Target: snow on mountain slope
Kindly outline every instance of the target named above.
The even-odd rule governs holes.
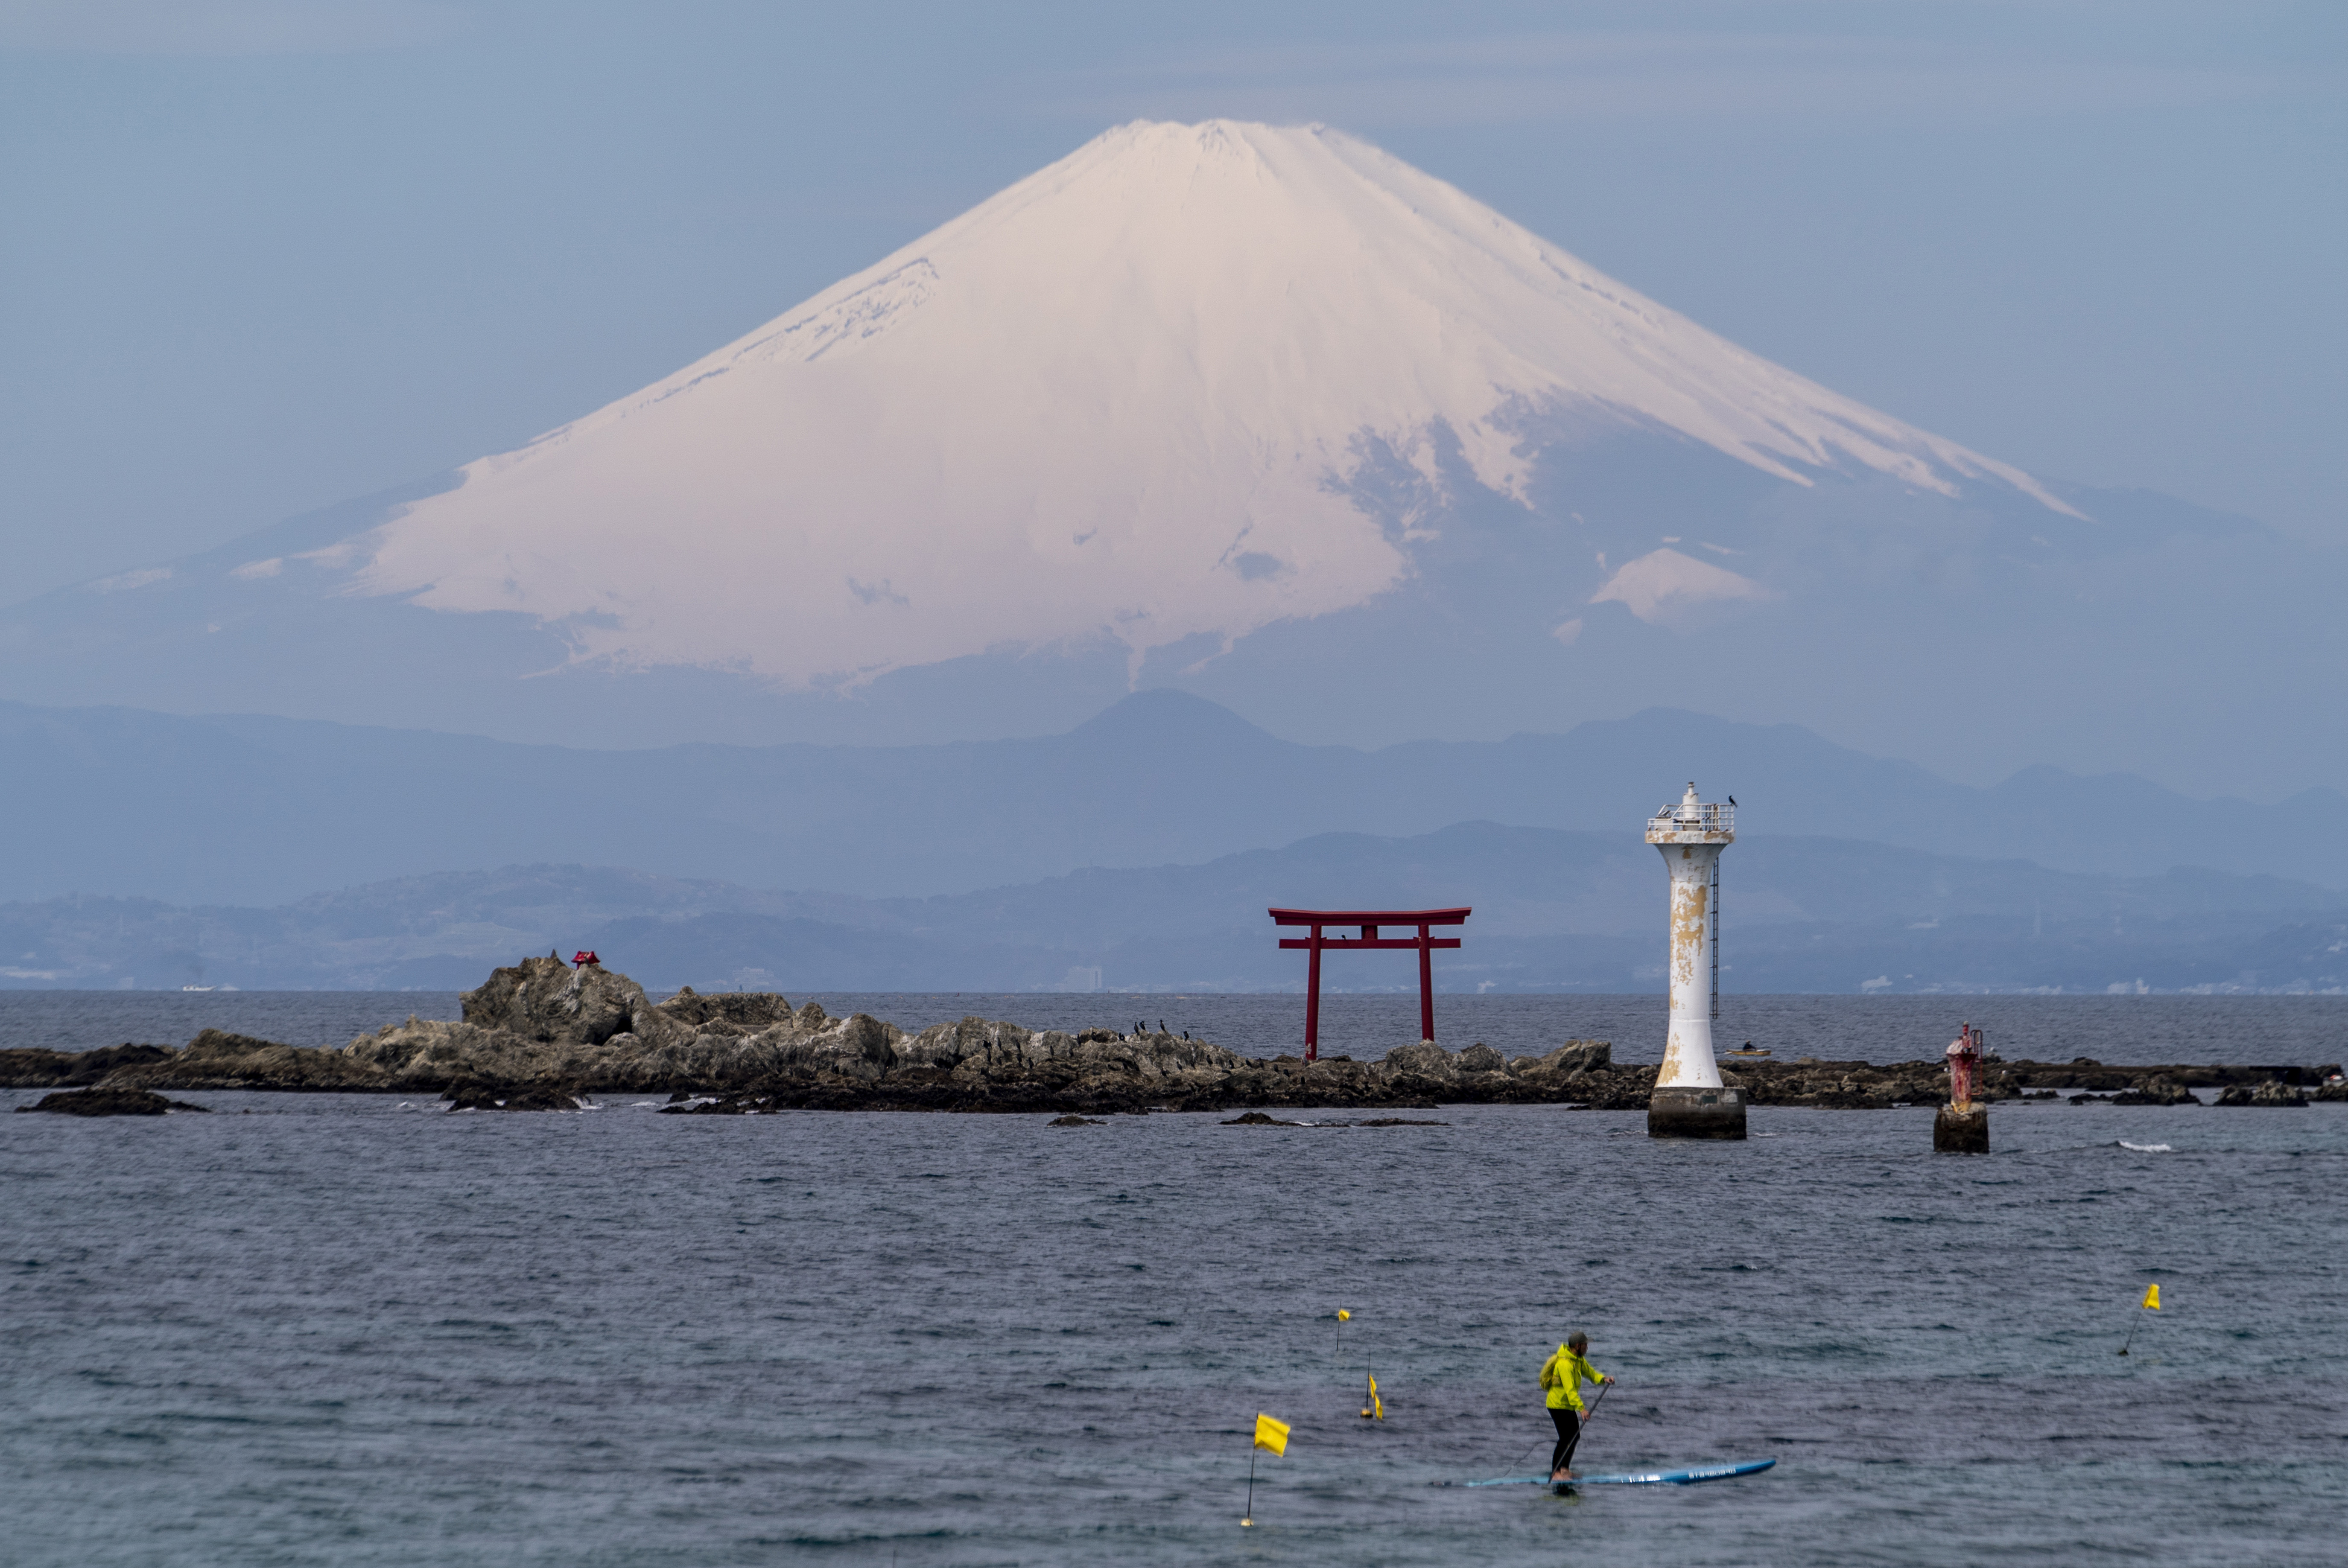
[[[1426,527],[1369,514],[1347,487],[1373,451],[1397,453],[1439,492],[1462,471],[1492,493],[1526,501],[1534,421],[1675,433],[1795,486],[1823,471],[1876,475],[1944,496],[1985,480],[2071,512],[2029,477],[1828,392],[1656,305],[1440,181],[1334,130],[1213,122],[1123,126],[677,374],[509,453],[470,464],[460,487],[415,503],[382,528],[306,558],[355,574],[352,589],[450,612],[517,611],[561,629],[578,660],[624,669],[682,665],[736,671],[783,688],[856,686],[889,671],[983,652],[1115,641],[1136,670],[1149,650],[1361,606],[1406,580]],[[1632,605],[1758,594],[1735,574],[1675,554],[1625,575],[1601,596]]]

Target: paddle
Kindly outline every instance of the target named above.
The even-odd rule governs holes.
[[[1582,1414],[1581,1422],[1585,1427],[1594,1417],[1598,1408],[1613,1384],[1610,1381],[1601,1384],[1598,1395],[1591,1400],[1589,1409]]]

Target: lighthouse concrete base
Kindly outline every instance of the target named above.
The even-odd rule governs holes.
[[[1648,1115],[1648,1130],[1650,1137],[1736,1140],[1746,1139],[1746,1109],[1744,1090],[1734,1088],[1707,1088],[1658,1087],[1652,1091]]]
[[[1952,1105],[1941,1105],[1936,1115],[1933,1132],[1933,1145],[1936,1152],[1976,1153],[1988,1153],[1990,1150],[1987,1105],[1972,1102],[1962,1108]]]

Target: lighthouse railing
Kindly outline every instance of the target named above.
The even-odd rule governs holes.
[[[1651,821],[1651,825],[1667,830],[1711,833],[1734,833],[1735,807],[1724,804],[1704,804],[1693,808],[1674,803],[1658,811]]]

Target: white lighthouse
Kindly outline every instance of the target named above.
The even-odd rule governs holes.
[[[1660,848],[1669,873],[1669,1021],[1665,1051],[1649,1108],[1650,1136],[1741,1139],[1746,1136],[1746,1110],[1743,1091],[1724,1086],[1714,1053],[1711,1025],[1717,1004],[1719,856],[1734,839],[1734,804],[1702,804],[1692,781],[1680,803],[1661,809],[1647,824],[1647,841]]]

